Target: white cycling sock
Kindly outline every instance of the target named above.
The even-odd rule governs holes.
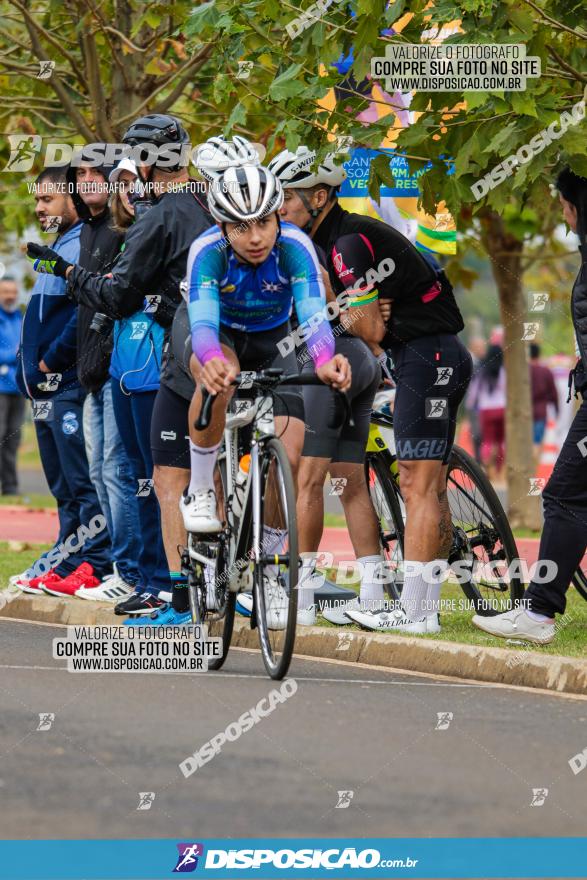
[[[360,602],[361,606],[369,610],[379,610],[383,607],[384,597],[383,583],[381,577],[381,564],[384,562],[382,554],[377,554],[357,558],[360,568],[361,575],[360,594]]]
[[[210,489],[214,490],[214,472],[217,456],[216,454],[221,444],[220,443],[208,448],[196,446],[190,439],[190,451],[191,475],[188,493],[193,496],[197,491]]]
[[[437,559],[431,563],[427,563],[425,567],[425,577],[428,583],[428,587],[426,603],[426,615],[430,615],[437,614],[440,610],[440,596],[442,584],[445,579],[445,573],[448,568],[448,564],[447,560]],[[427,574],[430,570],[430,575]]]
[[[537,622],[546,623],[554,623],[554,618],[546,615],[530,611],[530,610],[526,609],[526,614],[533,620]]]
[[[425,579],[423,572],[425,564],[421,562],[404,560],[403,566],[404,572],[404,584],[402,592],[401,601],[402,607],[407,617],[414,621],[421,620],[426,614],[425,606],[428,592],[429,584]]]
[[[282,554],[284,550],[287,542],[287,530],[273,528],[268,526],[263,526],[262,545],[262,555]],[[269,577],[277,577],[279,569],[278,564],[269,564],[264,567],[265,574]]]

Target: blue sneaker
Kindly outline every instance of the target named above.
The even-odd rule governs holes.
[[[253,595],[249,592],[242,592],[237,594],[236,603],[236,611],[243,616],[251,618],[253,603]]]
[[[182,612],[178,612],[170,605],[158,610],[149,615],[143,615],[139,617],[131,617],[124,621],[125,626],[154,626],[172,625],[176,626],[183,625],[192,625],[191,611]]]

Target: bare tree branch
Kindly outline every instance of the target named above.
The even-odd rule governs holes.
[[[31,28],[34,28],[36,33],[40,34],[59,51],[59,54],[65,57],[69,63],[74,74],[80,83],[84,82],[83,74],[77,64],[75,58],[63,47],[63,42],[55,37],[41,25],[38,22],[20,0],[9,0],[10,3],[18,8],[22,13],[24,17],[28,32],[31,33]],[[47,55],[41,60],[50,60]]]

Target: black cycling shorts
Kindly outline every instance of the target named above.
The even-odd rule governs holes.
[[[302,456],[326,458],[334,462],[358,463],[363,461],[368,437],[373,400],[381,381],[381,369],[376,359],[362,340],[353,337],[341,336],[335,340],[336,353],[344,355],[350,362],[352,374],[352,385],[347,393],[355,426],[351,428],[347,422],[338,428],[329,427],[329,422],[334,414],[335,396],[330,388],[316,386],[302,386],[306,421],[306,432]],[[303,372],[313,372],[313,366],[310,362],[304,367]]]
[[[398,460],[439,460],[447,464],[454,441],[458,408],[466,392],[472,373],[472,357],[456,335],[440,334],[421,337],[391,348],[394,365],[394,375],[397,385],[394,407],[394,433]]]
[[[221,325],[219,337],[220,342],[233,350],[238,358],[241,371],[257,371],[271,367],[283,369],[285,374],[292,374],[300,372],[294,350],[284,357],[280,353],[276,344],[290,334],[291,330],[288,321],[278,327],[258,333],[245,332]],[[299,387],[291,385],[278,388],[274,394],[274,415],[304,420],[304,407],[303,400]]]
[[[190,469],[190,457],[188,423],[188,416],[190,401],[174,392],[167,386],[161,385],[156,396],[152,415],[150,440],[154,465]]]

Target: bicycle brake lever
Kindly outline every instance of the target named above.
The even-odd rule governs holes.
[[[215,399],[215,395],[210,394],[204,386],[202,386],[202,407],[194,425],[196,431],[200,431],[204,430],[209,426],[212,408]]]

